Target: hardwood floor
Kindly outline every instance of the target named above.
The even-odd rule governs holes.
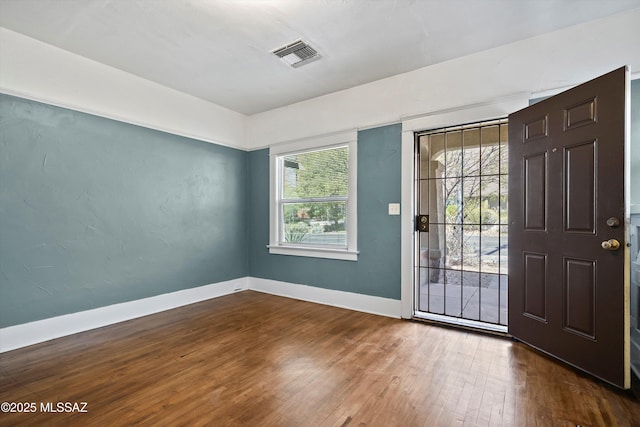
[[[1,354],[0,359],[0,402],[34,402],[37,413],[0,413],[0,425],[168,425],[341,426],[640,426],[640,402],[629,394],[617,390],[554,361],[522,345],[510,340],[407,321],[402,321],[247,291]],[[86,413],[42,413],[40,405],[49,402],[87,402]]]

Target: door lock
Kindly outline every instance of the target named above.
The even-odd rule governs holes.
[[[620,226],[620,221],[618,218],[614,217],[609,217],[606,222],[607,226],[611,227],[612,228],[616,228]]]
[[[418,215],[416,218],[416,231],[423,232],[428,232],[429,230],[429,215]]]
[[[601,243],[601,247],[606,250],[609,250],[614,251],[619,249],[620,247],[620,242],[616,239],[611,239],[604,241]]]

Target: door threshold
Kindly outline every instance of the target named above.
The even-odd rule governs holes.
[[[418,311],[413,313],[413,320],[426,321],[444,326],[455,327],[471,330],[478,332],[490,333],[507,337],[508,335],[508,327],[504,325],[499,325],[477,321],[429,313],[421,312]]]

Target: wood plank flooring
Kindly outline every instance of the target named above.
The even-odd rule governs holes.
[[[247,291],[1,354],[0,359],[0,402],[35,402],[37,413],[0,413],[0,425],[69,425],[265,426],[640,426],[640,402],[634,397],[584,375],[522,345],[506,339],[413,322],[392,319]],[[50,402],[87,402],[86,413],[41,413],[39,404]]]

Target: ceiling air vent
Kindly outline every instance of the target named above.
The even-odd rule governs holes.
[[[320,56],[316,50],[301,40],[299,40],[292,43],[272,51],[276,55],[284,61],[293,67],[296,68],[320,58]]]

